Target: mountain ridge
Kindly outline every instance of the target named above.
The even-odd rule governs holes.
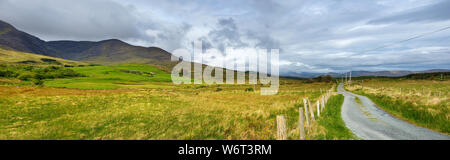
[[[144,47],[131,45],[118,39],[110,39],[99,41],[72,41],[68,40],[52,41],[45,41],[37,37],[17,29],[12,25],[4,21],[0,20],[0,47],[28,53],[32,53],[71,60],[100,64],[123,64],[127,63],[146,64],[150,64],[161,67],[163,69],[168,69],[176,63],[170,61],[172,54],[158,47]]]
[[[412,74],[421,73],[425,73],[446,72],[450,72],[450,70],[446,69],[428,69],[430,70],[416,71],[399,70],[387,71],[352,71],[352,77],[353,77],[373,76],[378,77],[400,77]],[[314,77],[329,75],[336,78],[345,77],[345,73],[340,73],[332,72],[326,73],[306,72],[294,73],[290,72],[292,73],[286,73],[286,76],[296,78],[316,78]]]

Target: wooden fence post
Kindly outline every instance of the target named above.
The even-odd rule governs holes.
[[[277,118],[277,140],[285,140],[287,139],[286,128],[286,121],[284,117],[285,116],[278,115]]]
[[[317,103],[317,116],[319,119],[320,115],[320,102],[318,99],[316,103]]]
[[[309,123],[308,112],[306,99],[302,99],[304,100],[304,108],[305,106],[304,110],[306,121],[306,125],[309,126],[310,126]]]
[[[322,111],[325,107],[325,100],[324,99],[326,98],[322,97]]]
[[[311,122],[315,121],[314,111],[313,110],[313,106],[311,104],[310,100],[308,99],[307,98],[310,113],[311,117]]]
[[[300,139],[303,140],[305,139],[305,133],[304,124],[303,111],[301,107],[299,107],[299,124],[298,128],[300,129]]]
[[[364,89],[363,82],[365,81],[361,80],[361,84],[362,90]]]

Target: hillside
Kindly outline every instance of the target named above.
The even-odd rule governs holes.
[[[176,64],[170,61],[170,53],[162,49],[155,47],[146,47],[134,46],[119,40],[113,39],[95,42],[87,41],[49,41],[47,42],[29,34],[18,30],[6,22],[0,21],[0,48],[17,50],[17,51],[33,53],[49,56],[78,61],[82,61],[99,64],[151,64],[166,69]]]
[[[7,23],[0,20],[0,46],[1,48],[17,50],[18,51],[33,53],[46,55],[48,51],[45,46],[46,42],[36,37],[24,32],[18,30],[11,25]]]
[[[75,66],[84,65],[88,65],[87,63],[72,61],[59,58],[57,58],[46,56],[35,54],[22,52],[18,51],[8,50],[0,48],[0,64],[39,64],[44,65],[48,64],[57,65],[68,65]]]

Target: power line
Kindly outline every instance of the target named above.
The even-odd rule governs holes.
[[[364,53],[377,50],[384,48],[386,48],[392,46],[396,44],[402,43],[416,39],[432,34],[443,31],[449,29],[450,29],[450,26],[447,26],[447,27],[432,31],[433,32],[430,32],[419,35],[403,40],[389,44],[385,45],[369,50],[364,51],[361,53]]]

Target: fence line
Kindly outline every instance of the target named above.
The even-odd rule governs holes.
[[[299,133],[299,137],[301,141],[302,140],[306,139],[306,131],[310,132],[312,124],[315,120],[314,115],[314,111],[310,101],[309,102],[309,98],[305,97],[307,98],[303,98],[304,109],[300,106],[298,110],[299,114],[298,126],[291,132],[289,132],[289,135],[298,129]],[[286,140],[288,136],[288,131],[287,130],[285,117],[282,115],[277,115],[276,119],[277,127],[277,140]],[[317,107],[317,118],[321,117],[320,116],[320,112],[323,112],[324,109],[328,99],[330,98],[333,93],[334,85],[330,90],[326,91],[323,95],[319,96],[316,103]],[[321,106],[320,100],[322,100],[322,104]],[[309,116],[311,117],[311,121],[309,120]],[[306,119],[306,124],[305,122]]]

